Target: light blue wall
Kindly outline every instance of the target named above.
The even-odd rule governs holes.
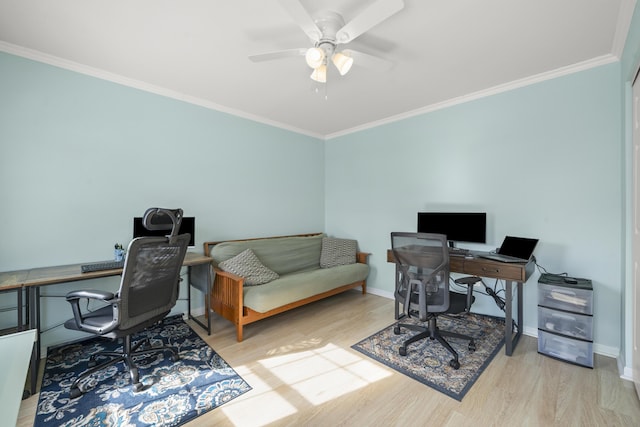
[[[373,270],[367,285],[375,292],[392,294],[395,268],[385,260],[391,231],[416,231],[416,212],[423,210],[487,211],[488,215],[487,249],[497,248],[506,234],[540,238],[536,253],[539,264],[550,272],[586,277],[593,280],[596,294],[595,339],[601,351],[615,352],[620,346],[620,318],[610,314],[619,312],[622,288],[621,253],[622,208],[621,163],[622,159],[620,65],[615,63],[448,108],[331,140],[326,143],[326,230],[329,234],[354,236],[362,249],[372,253],[370,260]],[[535,333],[537,326],[537,273],[525,286],[525,328]],[[496,308],[488,298],[479,298],[477,310],[491,313]]]
[[[0,270],[88,261],[110,257],[113,243],[130,239],[131,219],[152,205],[179,206],[197,218],[197,250],[204,240],[305,232],[325,229],[331,235],[357,238],[361,249],[372,253],[369,286],[377,293],[390,294],[393,286],[393,266],[385,262],[390,231],[415,229],[416,211],[433,209],[482,210],[489,212],[488,249],[499,245],[505,233],[541,238],[537,253],[539,263],[551,272],[562,272],[592,278],[596,289],[596,344],[605,352],[620,348],[620,319],[609,314],[620,310],[622,283],[622,95],[619,63],[605,66],[324,142],[308,137],[5,54],[0,54],[0,195],[2,202],[0,217],[5,233],[0,252]],[[536,330],[536,275],[525,287],[525,330]],[[45,306],[45,319],[50,326],[69,316],[66,302],[50,298]],[[176,183],[161,181],[155,172],[159,168],[170,169]],[[60,327],[45,336],[45,343],[63,340]],[[478,311],[495,312],[492,303],[480,300]],[[107,281],[85,286],[117,286],[117,282]],[[103,194],[89,192],[97,186]]]
[[[187,216],[196,216],[196,251],[202,252],[202,241],[322,231],[324,227],[324,179],[323,142],[319,140],[14,56],[0,53],[0,188],[2,236],[0,247],[0,271],[101,260],[112,258],[114,242],[127,244],[132,235],[132,218],[151,206],[182,207]],[[45,325],[52,325],[71,316],[68,304],[62,299],[48,299],[44,307]],[[43,292],[63,295],[69,288],[117,286],[116,280],[46,288]],[[15,304],[13,297],[8,299],[0,299],[0,309]],[[57,330],[45,336],[44,341],[59,341]],[[13,314],[0,311],[0,329],[2,320]],[[179,306],[183,311],[187,305],[182,301]]]

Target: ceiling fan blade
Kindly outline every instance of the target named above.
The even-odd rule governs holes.
[[[404,8],[404,0],[378,0],[359,15],[349,22],[337,32],[336,39],[338,43],[347,43],[351,41]]]
[[[352,63],[355,65],[377,70],[386,71],[393,67],[394,63],[385,59],[359,51],[348,49],[343,49],[342,53],[353,58],[354,62]]]
[[[319,41],[320,37],[322,36],[322,32],[315,23],[312,17],[300,2],[299,0],[279,0],[281,6],[286,9],[293,19],[302,29],[306,33],[309,38],[315,42]]]
[[[260,54],[252,55],[249,56],[249,59],[254,62],[259,62],[279,59],[297,56],[304,56],[307,50],[306,48],[298,48],[294,49],[290,49],[279,51]]]

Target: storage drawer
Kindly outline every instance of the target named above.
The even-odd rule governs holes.
[[[593,346],[592,342],[583,341],[558,335],[541,330],[538,330],[538,352],[549,356],[567,361],[576,364],[593,368]]]
[[[585,315],[560,311],[543,307],[538,307],[538,328],[544,330],[561,334],[585,340],[593,340],[592,326],[593,322],[593,317],[589,315]]]
[[[593,314],[593,291],[588,289],[580,289],[562,286],[539,283],[538,294],[538,305],[550,308],[554,308],[575,313],[589,314]]]

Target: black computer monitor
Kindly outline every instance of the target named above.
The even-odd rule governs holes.
[[[418,212],[417,232],[443,234],[447,236],[450,246],[455,246],[454,242],[486,243],[486,213],[482,212]]]
[[[149,230],[144,227],[142,217],[134,217],[133,222],[133,238],[152,236],[165,236],[169,234],[164,230]],[[179,234],[189,233],[191,237],[190,238],[189,247],[195,247],[195,217],[183,217],[179,231]]]

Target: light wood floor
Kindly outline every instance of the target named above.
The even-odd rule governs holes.
[[[393,302],[388,299],[351,291],[245,327],[245,341],[236,343],[233,325],[222,319],[214,319],[214,334],[207,337],[197,325],[193,326],[220,355],[253,387],[251,391],[187,424],[187,426],[393,426],[640,426],[640,404],[632,383],[619,379],[615,359],[595,355],[595,369],[582,368],[537,354],[537,340],[526,336],[521,339],[512,357],[505,356],[503,350],[493,360],[461,402],[455,400],[380,364],[353,350],[349,347],[393,322]],[[18,426],[32,426],[38,395],[23,401],[18,420]]]

